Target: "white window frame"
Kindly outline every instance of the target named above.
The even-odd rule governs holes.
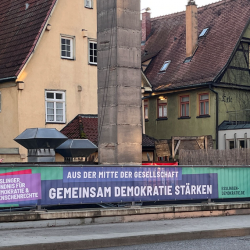
[[[84,0],[85,4],[84,2],[85,8],[93,9],[93,0]]]
[[[0,114],[2,110],[2,101],[1,90],[0,92]]]
[[[46,123],[66,123],[66,106],[65,95],[65,91],[46,90],[45,90],[45,101],[46,119]],[[56,104],[59,103],[63,103],[63,119],[62,121],[58,121],[56,118],[56,111],[57,109]],[[54,114],[48,114],[48,103],[52,103],[54,104],[53,106]],[[47,93],[52,93],[54,94],[54,98],[47,98]],[[56,99],[56,94],[62,94],[62,99]],[[54,120],[52,121],[48,119],[48,116],[52,116],[52,115],[54,116]]]
[[[199,38],[202,37],[206,36],[209,30],[208,26],[207,28],[204,28],[199,35]]]
[[[167,60],[169,61],[165,61],[163,65],[160,70],[160,72],[165,72],[169,66],[171,62],[171,60]]]
[[[72,36],[65,35],[61,35],[60,40],[60,51],[61,57],[62,59],[66,59],[73,60],[74,58],[75,50],[74,52],[75,44],[75,38]],[[70,56],[63,56],[62,53],[63,50],[62,49],[63,44],[62,43],[62,39],[69,40],[70,42]]]
[[[90,46],[91,42],[92,44],[96,44],[97,46],[97,42],[94,40],[89,40],[88,43],[88,60],[89,64],[93,65],[97,65],[97,62],[92,61],[91,60],[91,55],[90,50],[91,52]],[[93,57],[96,57],[96,61],[97,61],[97,55]],[[94,53],[95,49],[93,49],[93,51]],[[97,53],[97,49],[96,48],[96,53]]]

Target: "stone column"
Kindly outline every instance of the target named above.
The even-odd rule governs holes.
[[[126,164],[141,164],[142,158],[142,133],[141,102],[141,32],[140,9],[140,0],[97,0],[98,30],[98,117],[99,141],[98,146],[99,164],[117,164],[121,165]]]

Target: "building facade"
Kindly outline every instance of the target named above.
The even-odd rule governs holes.
[[[249,108],[250,89],[249,60],[250,30],[249,22],[250,6],[248,0],[222,1],[198,8],[193,0],[188,2],[187,11],[150,19],[151,25],[144,25],[149,31],[142,33],[148,35],[142,43],[142,66],[145,75],[152,86],[152,91],[144,94],[145,109],[147,113],[145,120],[146,134],[157,139],[170,139],[175,136],[198,136],[211,135],[214,141],[214,148],[218,148],[218,137],[219,125],[224,121],[228,120],[229,112]],[[143,13],[143,17],[148,23],[148,13]],[[239,13],[242,14],[239,20]]]
[[[27,161],[27,150],[16,143],[13,139],[26,129],[40,127],[61,129],[78,114],[97,114],[97,46],[96,42],[97,34],[97,17],[96,0],[76,0],[72,1],[64,0],[11,1],[5,0],[6,4],[1,4],[0,14],[3,18],[0,24],[0,38],[1,42],[0,53],[0,158],[4,158],[4,162],[18,162]]]

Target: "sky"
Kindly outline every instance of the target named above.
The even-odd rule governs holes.
[[[141,0],[141,9],[146,9],[144,8],[150,7],[151,9],[151,17],[154,17],[169,14],[177,12],[183,11],[187,8],[186,7],[188,0]],[[217,2],[220,0],[195,0],[196,3],[198,7],[199,7],[212,3]]]

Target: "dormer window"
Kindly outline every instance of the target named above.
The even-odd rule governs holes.
[[[193,57],[189,57],[185,59],[184,62],[184,63],[188,63],[191,62],[191,61]]]
[[[206,29],[203,29],[199,36],[199,38],[202,37],[206,36],[206,35],[208,32],[209,28],[204,28]]]
[[[168,67],[171,62],[172,61],[165,61],[161,69],[160,68],[160,72],[165,72],[166,71]]]

